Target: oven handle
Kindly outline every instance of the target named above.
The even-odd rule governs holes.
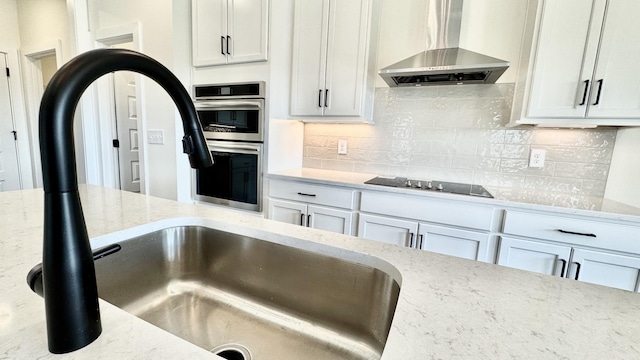
[[[194,103],[197,110],[198,109],[206,109],[229,108],[248,107],[262,109],[263,105],[261,101],[225,101],[219,100],[221,101],[212,101],[206,102],[198,101]]]
[[[229,144],[225,144],[221,145],[220,143],[215,143],[207,142],[207,143],[209,150],[245,150],[255,152],[260,152],[261,150],[260,146],[254,145],[247,145]]]

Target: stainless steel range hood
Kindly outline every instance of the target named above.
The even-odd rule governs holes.
[[[463,0],[429,0],[427,18],[427,50],[380,70],[379,74],[390,87],[457,84],[475,84],[494,83],[506,70],[509,66],[509,62],[458,47],[460,34]]]

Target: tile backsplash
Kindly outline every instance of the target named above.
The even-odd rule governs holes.
[[[604,193],[617,131],[613,128],[579,129],[547,129],[528,127],[519,128],[505,127],[509,121],[514,85],[510,84],[443,86],[400,88],[376,88],[374,124],[329,124],[307,123],[304,129],[304,152],[303,163],[305,167],[414,178],[481,184],[488,188],[496,197],[523,200],[543,192],[549,205],[600,198]],[[528,168],[529,156],[532,149],[546,149],[546,160],[543,168]],[[339,138],[348,140],[348,155],[337,155],[337,145]],[[589,204],[562,204],[588,208]]]

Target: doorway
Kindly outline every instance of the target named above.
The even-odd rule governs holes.
[[[115,114],[115,125],[117,137],[114,141],[114,146],[117,150],[116,159],[118,163],[117,169],[119,173],[119,184],[121,190],[140,193],[140,188],[141,170],[139,158],[139,145],[138,122],[135,74],[128,71],[121,71],[112,73],[113,79],[113,87]]]
[[[22,185],[20,172],[17,142],[17,134],[9,81],[10,76],[6,52],[0,52],[0,66],[7,70],[2,70],[0,77],[0,192],[4,191],[17,190],[22,189]]]

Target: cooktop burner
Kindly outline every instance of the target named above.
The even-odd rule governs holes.
[[[493,197],[483,186],[478,185],[448,182],[433,180],[412,180],[402,177],[383,177],[379,176],[365,182],[365,184],[379,185],[383,186],[396,187],[410,188],[418,190],[434,191],[482,197],[493,198]]]

